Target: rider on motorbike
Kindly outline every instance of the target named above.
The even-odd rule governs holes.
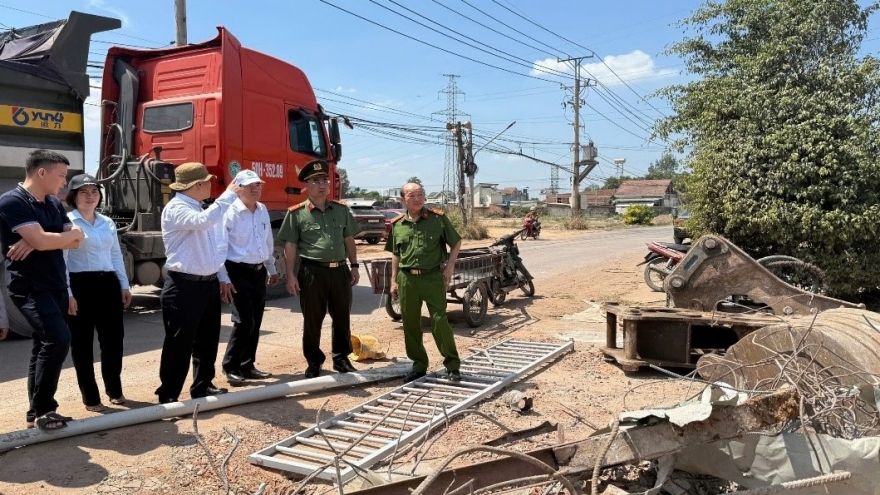
[[[531,206],[529,211],[526,215],[524,219],[524,224],[528,224],[529,231],[530,235],[533,231],[540,231],[540,223],[537,212],[535,206]]]

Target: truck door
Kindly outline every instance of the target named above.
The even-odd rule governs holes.
[[[317,159],[327,159],[327,145],[322,123],[311,113],[292,106],[287,106],[289,139],[288,148],[288,165],[291,169],[287,179],[289,198],[292,204],[306,199],[306,193],[302,183],[298,180],[296,168],[300,168],[310,161]]]

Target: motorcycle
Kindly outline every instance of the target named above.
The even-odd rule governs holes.
[[[690,245],[652,241],[647,244],[649,251],[643,262],[638,265],[646,264],[644,272],[644,278],[647,285],[653,290],[657,292],[663,292],[663,282],[666,277],[675,267],[688,252]]]
[[[521,240],[526,240],[529,236],[537,240],[540,234],[541,228],[540,223],[536,220],[529,220],[527,219],[523,221],[522,228],[520,232],[520,236]]]
[[[783,255],[771,255],[755,260],[779,279],[793,286],[812,293],[824,293],[827,289],[826,282],[827,278],[824,272],[816,266],[794,257]],[[644,277],[646,284],[653,290],[657,292],[663,292],[663,282],[681,260],[685,257],[691,246],[687,244],[679,244],[653,241],[647,245],[649,250],[644,261],[637,266],[645,264]]]
[[[517,289],[521,290],[526,297],[533,297],[535,290],[532,276],[525,267],[519,254],[519,250],[514,240],[517,235],[522,235],[523,229],[503,236],[489,246],[490,252],[501,255],[499,264],[496,268],[495,273],[489,284],[489,300],[496,306],[503,304],[507,297],[507,293]]]

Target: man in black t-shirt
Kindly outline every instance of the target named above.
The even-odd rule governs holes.
[[[26,164],[26,179],[18,187],[0,196],[0,240],[6,260],[6,282],[10,298],[33,328],[33,348],[29,365],[27,386],[30,407],[27,413],[27,422],[29,427],[35,424],[42,429],[56,429],[64,427],[71,418],[58,415],[56,411],[58,404],[54,398],[63,364],[69,350],[71,336],[65,320],[68,304],[66,273],[62,250],[77,248],[84,236],[82,231],[71,224],[57,195],[65,185],[69,161],[64,155],[47,150],[36,150],[30,154]]]

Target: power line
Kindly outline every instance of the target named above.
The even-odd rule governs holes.
[[[502,4],[496,0],[492,0],[492,2],[542,30],[547,32],[573,45],[574,46],[587,51],[597,57],[604,66],[641,100],[645,102],[661,115],[665,117],[665,115],[654,107],[643,96],[639,94],[624,80],[593,50],[569,39],[541,25],[529,18],[517,12]]]
[[[38,13],[25,10],[5,5],[0,5],[0,8],[3,8],[19,12],[33,15],[54,20],[59,20],[57,18],[43,14]]]
[[[491,46],[443,25],[416,12],[400,4],[394,0],[387,0],[391,3],[428,21],[440,26],[449,31],[504,55],[512,58],[506,58],[452,37],[420,22],[408,17],[385,6],[381,5],[374,0],[368,0],[382,8],[383,8],[430,30],[453,40],[471,47],[488,54],[530,69],[535,68],[532,62]],[[557,75],[568,76],[560,71],[549,69]]]
[[[537,23],[504,5],[503,5],[496,0],[492,0],[492,2],[515,15],[537,27],[569,43],[578,48],[592,52],[593,51],[552,31]]]
[[[455,30],[428,18],[392,0],[387,0],[397,6],[410,12],[422,18],[458,35],[480,44],[490,49],[508,56],[525,63],[518,64],[534,70],[534,65],[532,62],[521,57],[516,56],[470,37]],[[567,74],[553,69],[549,69],[559,75],[567,76]],[[505,58],[478,48],[477,49],[499,58]],[[438,31],[432,30],[440,34],[444,34]],[[371,2],[376,3],[375,0],[370,0]],[[465,43],[459,40],[454,40],[463,43]],[[512,62],[513,60],[504,59]],[[466,43],[469,46],[473,46]]]
[[[504,26],[523,36],[544,46],[558,53],[560,51],[532,37],[527,34],[520,31],[494,17],[468,2],[467,0],[460,0],[464,3],[487,17]],[[563,53],[568,54],[564,52]]]
[[[553,57],[557,56],[556,55],[547,51],[524,42],[501,32],[489,26],[467,16],[441,3],[437,0],[431,0],[435,3],[455,14],[477,24],[482,27],[502,36],[515,42],[522,44],[522,45]]]
[[[333,4],[326,0],[317,0],[322,3],[377,26],[409,39],[441,51],[448,54],[474,62],[478,64],[513,74],[547,82],[558,84],[558,81],[556,81],[518,72],[475,59],[446,49],[411,36],[367,18],[338,6]]]

